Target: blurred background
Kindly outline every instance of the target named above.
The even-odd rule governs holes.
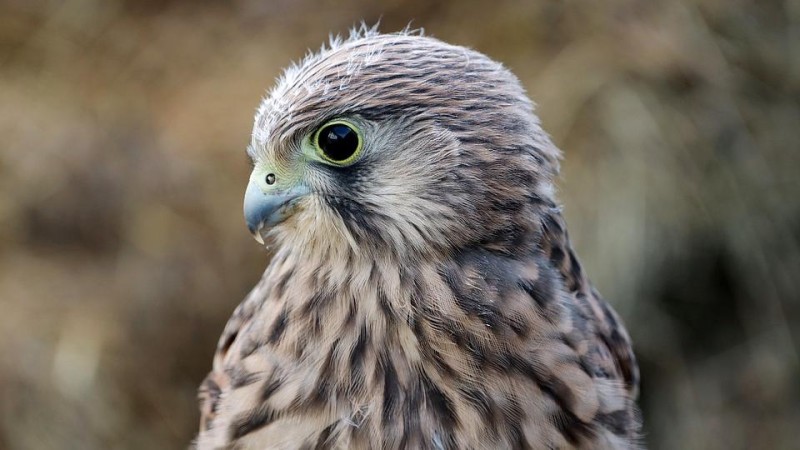
[[[560,188],[573,240],[591,277],[625,319],[642,366],[642,404],[647,444],[654,449],[800,449],[800,0],[496,1],[262,1],[4,0],[0,2],[0,449],[171,449],[187,447],[197,428],[196,388],[209,369],[216,341],[230,313],[259,277],[270,256],[248,236],[240,204],[249,169],[245,155],[254,109],[283,66],[363,19],[391,32],[410,24],[444,40],[476,48],[512,68],[535,100],[546,128],[565,153]]]

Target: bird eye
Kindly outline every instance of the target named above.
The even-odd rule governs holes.
[[[336,120],[328,123],[321,127],[314,136],[314,143],[322,157],[329,162],[339,165],[346,165],[355,160],[362,148],[362,137],[353,124],[340,120]]]

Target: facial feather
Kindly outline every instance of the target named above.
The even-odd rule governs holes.
[[[299,65],[289,68],[258,109],[250,151],[257,165],[265,161],[276,168],[293,167],[303,141],[317,127],[331,118],[347,118],[363,128],[365,152],[358,162],[343,169],[305,163],[302,174],[320,201],[305,201],[295,221],[317,227],[303,226],[307,233],[321,232],[321,237],[303,235],[302,245],[336,246],[334,239],[342,236],[350,247],[364,251],[391,248],[400,253],[442,252],[474,242],[490,242],[499,248],[519,245],[514,239],[525,233],[531,212],[524,199],[535,199],[544,204],[551,201],[553,175],[557,174],[559,153],[542,129],[518,80],[501,65],[476,52],[425,37],[409,35],[382,35],[368,30],[359,38],[342,42],[333,40],[332,46],[304,59]],[[332,227],[338,228],[339,233],[330,233]],[[284,239],[292,237],[276,231]]]

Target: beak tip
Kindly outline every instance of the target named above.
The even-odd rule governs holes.
[[[248,230],[255,240],[264,246],[264,240],[261,232],[264,227],[264,222],[260,220],[249,220],[249,218],[246,218],[246,222]]]
[[[253,235],[254,239],[261,245],[265,245],[265,242],[259,230],[253,233]]]

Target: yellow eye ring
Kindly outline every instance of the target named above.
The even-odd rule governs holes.
[[[314,134],[312,139],[312,143],[315,148],[318,155],[325,161],[334,165],[345,166],[354,162],[360,154],[363,148],[363,139],[361,134],[357,127],[350,122],[339,119],[328,122],[319,128]]]

